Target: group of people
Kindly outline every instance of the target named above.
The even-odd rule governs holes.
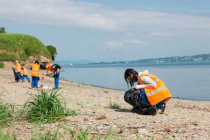
[[[133,111],[139,114],[148,115],[156,115],[158,110],[161,110],[161,114],[165,111],[166,103],[171,98],[171,94],[169,90],[165,85],[163,81],[156,76],[152,74],[149,73],[148,70],[142,72],[138,72],[133,69],[127,69],[124,74],[124,76],[126,83],[131,86],[132,88],[136,82],[136,84],[135,88],[133,88],[127,91],[124,96],[125,101],[133,106]],[[52,73],[54,78],[55,84],[55,88],[59,88],[59,83],[60,71],[61,67],[60,66],[56,64],[52,65],[53,64],[48,64],[47,66],[47,70],[46,74],[43,74],[43,76],[47,75],[50,71]],[[40,65],[39,67],[39,61],[36,60],[31,66],[31,73],[32,79],[31,86],[37,88],[38,88],[39,74]],[[19,79],[23,81],[25,80],[25,77],[30,83],[30,80],[27,74],[27,70],[24,65],[20,66],[20,65],[17,60],[16,63],[16,72]],[[21,74],[21,67],[22,69],[23,70]]]
[[[30,80],[28,76],[27,70],[24,64],[20,65],[17,60],[15,61],[15,65],[16,73],[18,78],[16,80],[18,83],[21,79],[24,83],[25,81],[26,78],[27,80],[30,84]]]
[[[47,70],[46,74],[41,75],[43,80],[45,76],[49,74],[49,72],[53,74],[55,84],[55,88],[58,88],[59,86],[60,73],[61,67],[59,65],[55,64],[49,64],[46,66]],[[18,60],[16,60],[15,63],[15,70],[17,77],[16,81],[19,82],[21,79],[24,83],[26,78],[29,83],[30,83],[30,78],[28,77],[28,73],[26,68],[24,64],[22,65],[19,64]],[[31,66],[31,78],[32,76],[31,87],[34,88],[38,88],[38,81],[40,80],[39,76],[39,72],[40,68],[39,62],[37,59]]]

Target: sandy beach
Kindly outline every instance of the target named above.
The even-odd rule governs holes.
[[[79,115],[72,117],[66,117],[64,121],[60,123],[70,128],[79,129],[88,129],[90,134],[105,135],[110,128],[115,128],[115,135],[128,140],[137,139],[136,134],[138,134],[141,139],[173,139],[184,140],[182,139],[190,140],[188,139],[206,140],[210,139],[210,102],[206,102],[175,99],[172,98],[167,104],[166,110],[164,114],[158,114],[155,116],[147,116],[141,115],[131,112],[132,106],[131,106],[125,102],[123,97],[125,91],[120,91],[102,88],[86,85],[61,80],[60,85],[61,89],[57,92],[64,97],[68,108],[76,110],[80,112]],[[1,98],[4,103],[9,103],[15,105],[15,109],[17,109],[27,101],[31,94],[38,94],[38,89],[30,89],[30,83],[26,82],[22,82],[16,83],[13,76],[12,70],[0,70],[0,88]],[[17,133],[18,139],[30,139],[34,128],[34,124],[23,121],[14,121],[11,126],[4,128],[5,133],[8,131]],[[59,123],[52,123],[50,124],[44,124],[40,126],[41,130],[39,131],[48,132],[56,128]],[[43,84],[47,86],[53,87],[54,83],[53,78],[46,77]],[[116,102],[121,105],[119,109],[113,109],[109,108],[110,102]]]

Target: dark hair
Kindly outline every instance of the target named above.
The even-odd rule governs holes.
[[[137,76],[138,78],[138,74],[135,70],[131,69],[127,69],[125,72],[124,77],[127,84],[130,84],[131,87],[135,84],[133,83],[138,81],[138,80]]]
[[[25,66],[23,63],[22,66]]]
[[[34,62],[37,64],[39,64],[39,61],[37,60]]]

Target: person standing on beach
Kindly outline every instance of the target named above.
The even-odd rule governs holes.
[[[21,80],[23,81],[23,79],[20,72],[21,72],[21,66],[18,61],[18,60],[15,61],[15,65],[16,73],[19,79],[17,81],[18,83],[20,79]]]
[[[140,97],[139,97],[141,101],[156,110],[161,110],[161,113],[164,113],[166,105],[166,102],[171,98],[171,94],[167,87],[165,85],[163,81],[156,76],[151,74],[150,75],[147,69],[146,71],[137,73],[135,70],[131,69],[127,69],[125,72],[124,77],[127,84],[130,84],[131,88],[133,86],[135,82],[139,84],[135,86],[136,90],[140,90],[141,92]],[[134,107],[135,109],[135,106]]]
[[[39,67],[39,62],[37,59],[33,65],[32,63],[31,70],[32,81],[31,84],[32,88],[36,87],[37,89],[38,87],[39,75],[39,71],[40,65]]]
[[[27,70],[24,64],[22,64],[22,68],[23,72],[22,71],[23,82],[25,82],[25,79],[24,81],[25,77],[30,84],[30,80],[28,76]]]
[[[53,74],[55,85],[56,90],[59,86],[60,73],[61,67],[59,65],[55,64],[51,65],[53,64],[48,64],[47,67],[47,71],[46,75],[50,72]]]

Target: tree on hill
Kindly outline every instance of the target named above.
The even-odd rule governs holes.
[[[49,45],[47,46],[46,46],[49,51],[51,55],[52,60],[54,61],[57,54],[57,52],[56,47],[52,46],[53,45]]]
[[[3,27],[0,28],[0,33],[5,33],[5,28]]]

